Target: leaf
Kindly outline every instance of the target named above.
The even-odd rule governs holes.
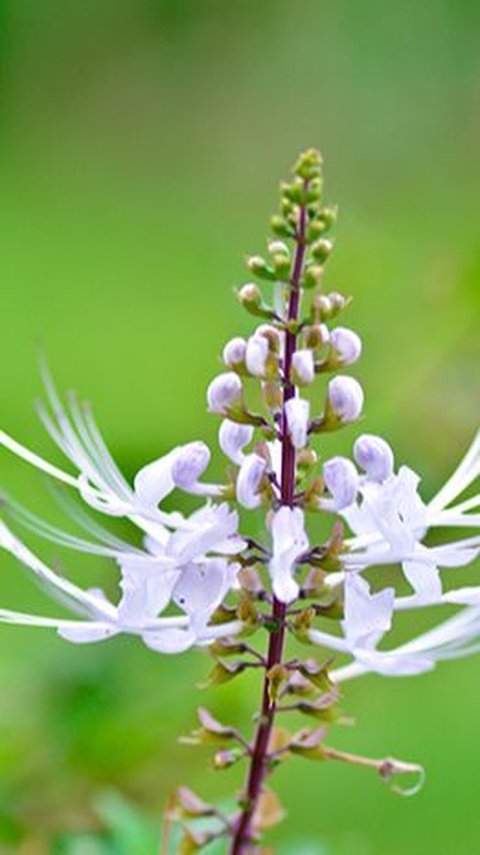
[[[299,711],[323,721],[333,721],[339,717],[338,709],[335,707],[338,700],[339,693],[336,687],[329,692],[324,694],[318,699],[314,701],[303,701],[299,702],[298,707]]]
[[[333,660],[331,659],[321,664],[317,663],[316,660],[310,658],[299,662],[297,666],[299,672],[307,679],[323,692],[330,692],[333,688],[333,684],[329,677],[328,672],[329,667],[332,665]]]
[[[182,786],[176,791],[176,801],[184,818],[192,817],[211,816],[215,814],[215,808],[201,799],[189,788]]]
[[[264,790],[260,796],[252,820],[252,824],[255,830],[261,831],[273,827],[283,820],[285,816],[285,812],[276,794],[270,790]]]
[[[212,685],[220,685],[230,681],[243,672],[248,666],[245,662],[228,663],[218,660],[206,680],[198,684],[198,687],[202,689],[207,688]]]
[[[322,744],[326,734],[326,728],[323,727],[313,730],[304,729],[295,734],[290,743],[289,749],[293,753],[311,759],[321,760],[325,759],[325,755],[322,749]]]
[[[281,688],[288,676],[288,672],[286,668],[280,664],[275,664],[268,670],[266,675],[268,682],[268,691],[270,702],[275,703],[278,699]]]
[[[220,736],[224,739],[231,739],[236,737],[236,730],[232,727],[221,723],[204,707],[200,707],[197,712],[200,723],[204,729],[211,735]]]

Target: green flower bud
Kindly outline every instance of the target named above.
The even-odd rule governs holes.
[[[285,219],[285,218],[280,215],[275,215],[271,217],[270,225],[271,229],[274,234],[279,237],[286,238],[290,238],[294,236],[294,231]]]
[[[305,268],[301,283],[303,288],[310,289],[320,286],[323,275],[323,267],[318,264],[309,263]]]
[[[302,153],[296,163],[293,170],[294,174],[305,180],[311,180],[321,175],[323,160],[321,153],[318,150],[311,148]]]
[[[311,249],[312,255],[315,259],[315,260],[321,264],[324,264],[333,250],[333,243],[330,239],[326,238],[322,238],[314,243]]]
[[[276,277],[273,270],[261,256],[252,256],[247,259],[247,265],[250,271],[256,276],[261,279],[264,279],[270,281],[275,281]]]

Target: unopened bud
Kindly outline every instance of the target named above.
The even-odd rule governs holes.
[[[307,400],[296,397],[286,402],[285,407],[285,414],[288,432],[293,446],[297,449],[305,448],[308,440],[308,432],[310,408],[310,404]]]
[[[243,752],[239,749],[223,749],[216,752],[213,758],[213,765],[216,770],[222,770],[230,767],[243,757]]]
[[[294,168],[294,173],[305,180],[311,180],[321,175],[323,160],[321,153],[318,150],[311,148],[301,154]]]
[[[311,249],[312,255],[319,264],[323,264],[328,258],[333,250],[334,246],[333,241],[327,238],[322,238],[317,241],[313,244]]]
[[[339,511],[352,505],[355,500],[357,492],[359,479],[357,471],[353,463],[345,457],[337,456],[325,462],[323,469],[323,474],[324,482],[330,493],[333,500],[330,505],[329,500],[323,500],[323,507],[326,509]]]
[[[209,464],[211,455],[209,450],[205,443],[198,441],[189,443],[178,450],[170,472],[175,486],[188,490],[194,484],[203,473]]]
[[[330,336],[330,332],[326,324],[315,324],[305,329],[304,336],[305,344],[310,348],[317,349],[329,343]]]
[[[271,219],[270,224],[272,232],[279,237],[292,237],[293,233],[292,229],[282,216],[278,215],[274,215]]]
[[[251,453],[245,457],[239,470],[236,485],[236,494],[237,500],[244,508],[251,509],[258,507],[261,503],[261,498],[258,492],[260,488],[265,472],[267,464],[266,460],[255,453]]]
[[[354,378],[341,376],[337,376],[330,381],[328,385],[328,404],[334,414],[338,417],[340,421],[346,423],[351,422],[357,419],[361,413],[364,400],[364,394],[361,386]]]
[[[291,381],[294,385],[303,386],[311,384],[315,377],[315,364],[312,350],[308,349],[303,349],[295,352],[292,356],[290,377]]]
[[[208,407],[211,412],[224,415],[228,415],[228,410],[242,402],[242,383],[238,375],[233,372],[227,372],[219,375],[212,380],[207,390],[207,397]]]
[[[311,289],[319,286],[321,283],[323,275],[323,266],[316,264],[308,264],[305,268],[302,279],[302,286],[306,289]]]
[[[394,457],[393,452],[389,444],[379,436],[364,434],[356,440],[353,451],[355,460],[358,464],[366,473],[370,480],[378,482],[383,482],[392,475],[394,467]]]
[[[282,255],[290,257],[290,251],[288,246],[282,241],[271,241],[268,245],[269,252],[273,255]]]
[[[252,256],[247,259],[247,266],[253,274],[259,278],[274,281],[276,277],[273,270],[261,256]]]
[[[279,281],[288,281],[291,273],[291,260],[289,255],[281,254],[275,254],[272,259],[272,262],[275,279]]]
[[[247,343],[242,337],[236,337],[227,342],[223,350],[222,357],[226,366],[230,368],[236,368],[242,366],[245,360],[245,355]]]
[[[337,327],[330,332],[330,343],[337,355],[343,365],[347,365],[355,363],[360,357],[362,349],[362,343],[360,337],[353,331],[344,327]]]
[[[241,465],[245,457],[243,449],[253,438],[254,429],[252,425],[245,424],[241,424],[225,419],[222,423],[219,432],[219,443],[223,453],[235,463]]]
[[[254,283],[246,283],[238,292],[238,300],[247,308],[260,306],[262,300],[262,296],[259,287]]]
[[[266,373],[267,361],[269,354],[269,343],[266,337],[260,334],[255,334],[248,339],[245,356],[246,366],[249,373],[255,377],[264,377]]]
[[[333,312],[336,314],[345,308],[349,301],[343,295],[338,292],[330,292],[329,297]]]

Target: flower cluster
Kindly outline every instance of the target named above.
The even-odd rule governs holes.
[[[326,264],[332,251],[336,210],[322,203],[322,162],[317,152],[309,151],[300,157],[291,180],[281,186],[280,211],[270,221],[273,234],[265,254],[247,258],[250,281],[238,288],[238,301],[259,324],[248,338],[234,337],[223,346],[224,370],[210,382],[206,394],[208,410],[221,418],[217,442],[228,461],[224,484],[203,480],[212,454],[201,440],[182,445],[142,468],[129,485],[112,457],[88,408],[72,396],[64,406],[46,369],[42,368],[48,404],[40,406],[40,417],[54,442],[71,463],[73,473],[56,467],[2,432],[1,445],[75,491],[92,512],[128,519],[144,535],[141,548],[119,538],[82,511],[71,512],[87,537],[69,534],[45,522],[5,496],[3,502],[7,521],[0,524],[0,546],[11,553],[78,617],[66,620],[0,609],[0,621],[55,628],[69,642],[96,642],[123,632],[138,635],[149,648],[166,653],[180,652],[194,645],[207,646],[217,660],[212,679],[228,680],[251,666],[265,669],[261,716],[251,742],[202,711],[200,732],[222,743],[236,738],[241,749],[219,751],[215,763],[221,769],[246,756],[250,767],[239,809],[205,836],[186,830],[192,853],[221,833],[232,837],[231,855],[254,852],[262,827],[262,807],[269,796],[264,780],[280,757],[293,754],[346,760],[324,743],[325,730],[301,731],[273,750],[275,714],[286,709],[330,722],[336,715],[339,683],[371,670],[384,675],[414,674],[432,668],[438,660],[468,654],[480,646],[480,586],[454,587],[455,575],[444,571],[470,564],[480,551],[480,495],[470,489],[480,473],[480,434],[449,481],[430,502],[419,493],[420,477],[405,465],[396,469],[392,447],[379,436],[363,433],[354,440],[352,458],[327,453],[331,434],[358,421],[364,409],[364,390],[350,372],[362,354],[359,334],[339,321],[351,300],[324,285]],[[13,533],[17,523],[69,549],[111,557],[119,569],[120,593],[114,604],[100,590],[83,590],[47,566]],[[387,639],[396,615],[406,610],[454,605],[461,608],[429,631],[392,648]],[[283,658],[287,633],[349,659],[336,665]],[[239,530],[238,507],[264,513],[266,535],[258,542]],[[195,495],[203,504],[189,516],[162,509],[162,501],[175,490]],[[176,810],[179,816],[216,815],[199,799],[183,788]],[[349,761],[372,765],[386,779],[413,769],[396,761],[370,761],[348,756]],[[386,564],[399,566],[398,585],[384,584]],[[243,641],[255,633],[268,639],[265,653]],[[453,533],[446,542],[431,544],[428,535],[434,528]],[[327,539],[320,534],[319,514],[331,521]]]

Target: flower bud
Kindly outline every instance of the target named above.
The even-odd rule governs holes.
[[[307,445],[310,407],[310,403],[306,400],[296,397],[286,402],[285,407],[285,414],[288,432],[293,446],[297,449],[303,448]]]
[[[228,341],[223,350],[222,357],[226,366],[230,368],[235,368],[242,365],[245,360],[245,355],[247,343],[242,337],[236,337]]]
[[[312,247],[312,255],[318,263],[322,264],[326,261],[333,250],[333,241],[328,238],[322,238],[315,242]]]
[[[334,310],[332,301],[329,296],[321,294],[315,300],[314,307],[320,319],[321,320],[325,320],[330,318]]]
[[[282,216],[278,215],[273,215],[270,222],[271,228],[273,233],[279,237],[292,237],[293,233],[291,228]]]
[[[359,358],[361,353],[362,347],[361,339],[356,333],[349,329],[344,327],[337,327],[330,332],[330,343],[337,355],[343,365],[347,365],[355,363]]]
[[[353,504],[357,493],[359,478],[357,471],[353,463],[348,458],[337,456],[325,462],[323,469],[323,474],[324,482],[332,497],[333,501],[331,504],[327,500],[323,502],[323,506],[327,509],[329,503],[329,509],[338,511],[348,507]]]
[[[292,383],[299,386],[308,385],[312,383],[315,377],[315,364],[312,350],[308,349],[302,349],[295,352],[292,356],[290,378]]]
[[[334,314],[336,314],[343,310],[349,301],[343,295],[338,292],[330,292],[329,298]]]
[[[321,284],[323,275],[323,267],[317,264],[309,264],[305,267],[302,279],[302,287],[309,289],[317,287]]]
[[[341,376],[337,376],[330,381],[328,385],[328,405],[333,413],[344,423],[352,422],[358,418],[362,410],[364,399],[364,394],[361,386],[354,378]]]
[[[235,463],[241,465],[245,457],[242,449],[253,439],[254,430],[253,426],[244,424],[238,424],[227,419],[222,422],[219,431],[219,443],[223,453]]]
[[[326,324],[315,324],[305,329],[304,336],[305,344],[310,348],[317,349],[328,343],[330,338],[330,332]]]
[[[241,403],[242,399],[242,383],[238,375],[233,372],[226,372],[219,375],[212,380],[207,390],[207,397],[208,407],[211,412],[224,415],[228,415],[228,409]]]
[[[241,304],[248,308],[246,309],[259,307],[262,300],[262,296],[259,287],[254,283],[246,283],[238,292],[238,298]]]
[[[305,180],[311,180],[321,176],[323,160],[321,153],[315,149],[312,148],[302,152],[294,167],[294,173]]]
[[[267,361],[269,354],[269,343],[266,337],[260,334],[255,334],[248,339],[245,356],[246,366],[249,373],[255,377],[264,377],[266,373]]]
[[[247,259],[247,266],[252,273],[259,278],[274,281],[275,279],[275,275],[272,269],[261,256],[252,256]]]
[[[257,454],[253,453],[245,456],[238,474],[236,486],[236,494],[237,500],[244,508],[251,509],[258,507],[261,503],[261,497],[257,494],[264,476],[267,464],[266,460]]]
[[[175,486],[188,490],[191,486],[195,484],[207,467],[210,461],[210,452],[206,444],[200,441],[189,443],[178,449],[172,466],[171,475]]]
[[[392,475],[394,467],[394,457],[393,452],[390,446],[385,440],[378,436],[368,434],[364,434],[357,439],[354,445],[353,451],[354,457],[359,466],[366,472],[368,478],[373,481],[380,482],[384,481]]]
[[[268,245],[269,252],[273,255],[282,255],[290,257],[290,251],[288,246],[282,241],[271,241]]]

